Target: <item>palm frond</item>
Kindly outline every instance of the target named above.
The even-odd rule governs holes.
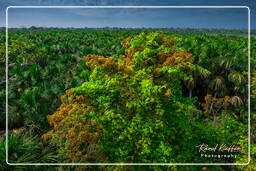
[[[228,76],[229,81],[233,83],[238,86],[239,85],[243,84],[245,81],[245,79],[242,73],[238,72],[231,72]]]
[[[201,77],[206,78],[209,76],[210,76],[211,72],[208,70],[198,65],[196,67],[197,74],[198,73]]]
[[[210,82],[209,86],[212,90],[217,91],[224,90],[226,88],[225,83],[225,79],[224,81],[223,77],[219,76],[218,75],[215,79]]]
[[[243,103],[242,99],[238,96],[233,96],[231,99],[231,104],[235,106],[236,107],[242,106],[243,104]]]

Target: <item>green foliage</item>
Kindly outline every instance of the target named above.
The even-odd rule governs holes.
[[[59,98],[67,89],[80,85],[84,81],[88,79],[88,72],[82,61],[80,62],[82,56],[86,55],[89,53],[95,53],[105,55],[121,54],[122,52],[121,40],[128,36],[128,32],[115,32],[115,36],[107,32],[98,31],[83,31],[77,30],[66,32],[60,32],[52,30],[54,31],[41,32],[35,31],[14,32],[10,31],[8,50],[9,49],[8,57],[9,55],[9,87],[8,91],[9,101],[9,125],[10,129],[24,125],[22,124],[34,126],[34,132],[41,132],[46,129],[48,129],[48,125],[45,119],[45,115],[52,113],[60,103]],[[1,106],[5,106],[5,91],[3,88],[0,93],[1,102]],[[5,114],[3,109],[1,107],[1,127],[5,127]],[[5,45],[1,46],[1,59],[5,59]],[[1,75],[1,80],[5,80],[5,77]],[[4,88],[5,81],[0,86]],[[4,40],[5,36],[0,38]]]
[[[8,162],[11,163],[40,163],[57,162],[56,155],[55,155],[46,147],[42,148],[42,144],[40,143],[40,139],[37,137],[31,137],[22,133],[16,134],[18,133],[12,133],[12,134],[8,136]],[[6,141],[0,141],[0,169],[3,170],[14,169],[18,170],[22,170],[26,168],[26,166],[16,166],[14,167],[6,164],[6,158],[5,154],[6,148]]]
[[[195,103],[197,99],[184,96],[182,90],[182,82],[193,78],[193,73],[187,71],[199,71],[203,78],[209,76],[210,72],[203,68],[202,66],[194,65],[192,55],[183,50],[185,48],[177,48],[178,44],[182,39],[158,33],[153,33],[147,34],[143,33],[136,36],[127,38],[123,42],[126,47],[125,54],[121,56],[115,61],[111,58],[106,58],[102,56],[90,55],[84,57],[86,63],[90,70],[90,75],[88,81],[75,88],[70,89],[62,99],[62,104],[54,114],[48,117],[49,122],[53,126],[53,130],[44,135],[44,139],[50,139],[52,144],[58,147],[60,153],[66,160],[84,162],[90,161],[111,162],[153,162],[164,163],[187,162],[196,162],[209,161],[209,159],[199,158],[200,154],[194,149],[200,144],[205,143],[211,145],[228,142],[237,141],[239,137],[245,133],[243,125],[231,118],[224,120],[217,126],[214,124],[205,124],[204,120],[194,119],[190,111],[196,110]],[[91,125],[91,122],[96,123],[95,129],[88,134],[88,129],[77,125]],[[214,90],[217,91],[223,84],[217,79]],[[242,129],[238,134],[229,134],[235,130]],[[91,142],[81,136],[85,134]],[[66,137],[74,137],[73,139],[67,138],[63,139],[64,135]],[[73,158],[74,155],[81,156],[80,158]],[[95,151],[88,151],[89,147]],[[95,155],[98,156],[95,160]],[[63,156],[68,153],[69,155]]]
[[[202,158],[195,147],[200,144],[205,143],[211,146],[223,143],[236,143],[243,148],[243,153],[247,153],[247,118],[248,73],[247,38],[243,36],[196,34],[172,34],[161,32],[146,33],[137,34],[142,31],[109,31],[75,30],[10,30],[9,43],[9,107],[8,117],[10,130],[22,126],[28,134],[19,133],[10,135],[10,160],[14,162],[54,162],[56,158],[51,155],[51,151],[58,152],[58,161],[63,162],[207,162],[247,162],[247,155],[242,155],[235,160],[218,160]],[[255,72],[255,37],[252,36],[251,49],[251,150],[251,164],[247,166],[221,167],[198,167],[168,166],[151,167],[137,166],[81,167],[76,166],[52,168],[52,170],[81,170],[85,169],[112,170],[217,170],[227,169],[255,170],[255,113],[256,109]],[[2,130],[5,125],[5,66],[1,64],[0,71],[1,86],[0,97],[0,121]],[[0,140],[0,158],[2,169],[34,170],[30,167],[10,167],[5,164],[4,145],[5,141]],[[5,35],[0,33],[0,63],[5,64]],[[202,105],[209,94],[213,98],[208,107],[213,109],[211,114],[205,115],[202,109]],[[34,135],[39,135],[51,129],[44,137],[49,144],[44,144]],[[49,128],[45,115],[52,114],[48,118],[53,128]],[[60,100],[60,96],[71,88]],[[36,169],[51,169],[38,167]],[[43,151],[47,146],[52,147]],[[228,104],[224,103],[226,97]]]

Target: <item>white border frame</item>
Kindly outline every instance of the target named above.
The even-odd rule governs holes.
[[[8,6],[6,9],[6,162],[8,165],[12,165],[16,166],[21,165],[248,165],[250,162],[250,8],[247,6]],[[248,162],[246,163],[9,163],[8,160],[8,10],[11,8],[105,8],[103,9],[112,8],[167,8],[165,9],[172,8],[246,8],[248,11]]]

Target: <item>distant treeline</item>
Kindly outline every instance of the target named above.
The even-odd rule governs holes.
[[[183,34],[190,33],[202,33],[221,34],[248,34],[248,29],[235,29],[209,28],[127,28],[111,27],[93,28],[86,27],[82,28],[76,28],[70,27],[66,28],[56,27],[39,27],[31,26],[33,27],[14,28],[8,28],[11,30],[17,30],[15,29],[22,30],[29,30],[27,29],[34,30],[57,30],[66,29],[64,30],[72,29],[72,30],[76,29],[81,30],[138,30],[142,31],[147,30],[161,30],[174,33],[179,33]],[[256,33],[256,29],[252,29],[251,28],[250,33],[255,35]],[[5,27],[0,27],[0,31],[5,31]]]

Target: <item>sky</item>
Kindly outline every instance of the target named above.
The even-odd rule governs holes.
[[[229,28],[233,29],[248,28],[248,8],[165,8],[161,9],[143,8],[138,8],[134,9],[128,8],[107,8],[101,9],[95,8],[91,9],[85,8],[26,8],[9,8],[8,13],[8,27],[29,27],[33,26],[42,27],[75,27],[79,28],[88,27],[112,27],[135,28],[147,27],[154,28]],[[139,6],[203,6],[247,6],[250,8],[251,18],[251,28],[256,28],[256,0],[125,0],[127,1],[121,0],[0,0],[0,26],[5,27],[5,11],[8,6],[60,6],[58,5],[65,6],[69,5],[74,6],[93,6],[97,5],[106,6],[112,5],[113,6],[126,5],[130,6],[134,5]]]

